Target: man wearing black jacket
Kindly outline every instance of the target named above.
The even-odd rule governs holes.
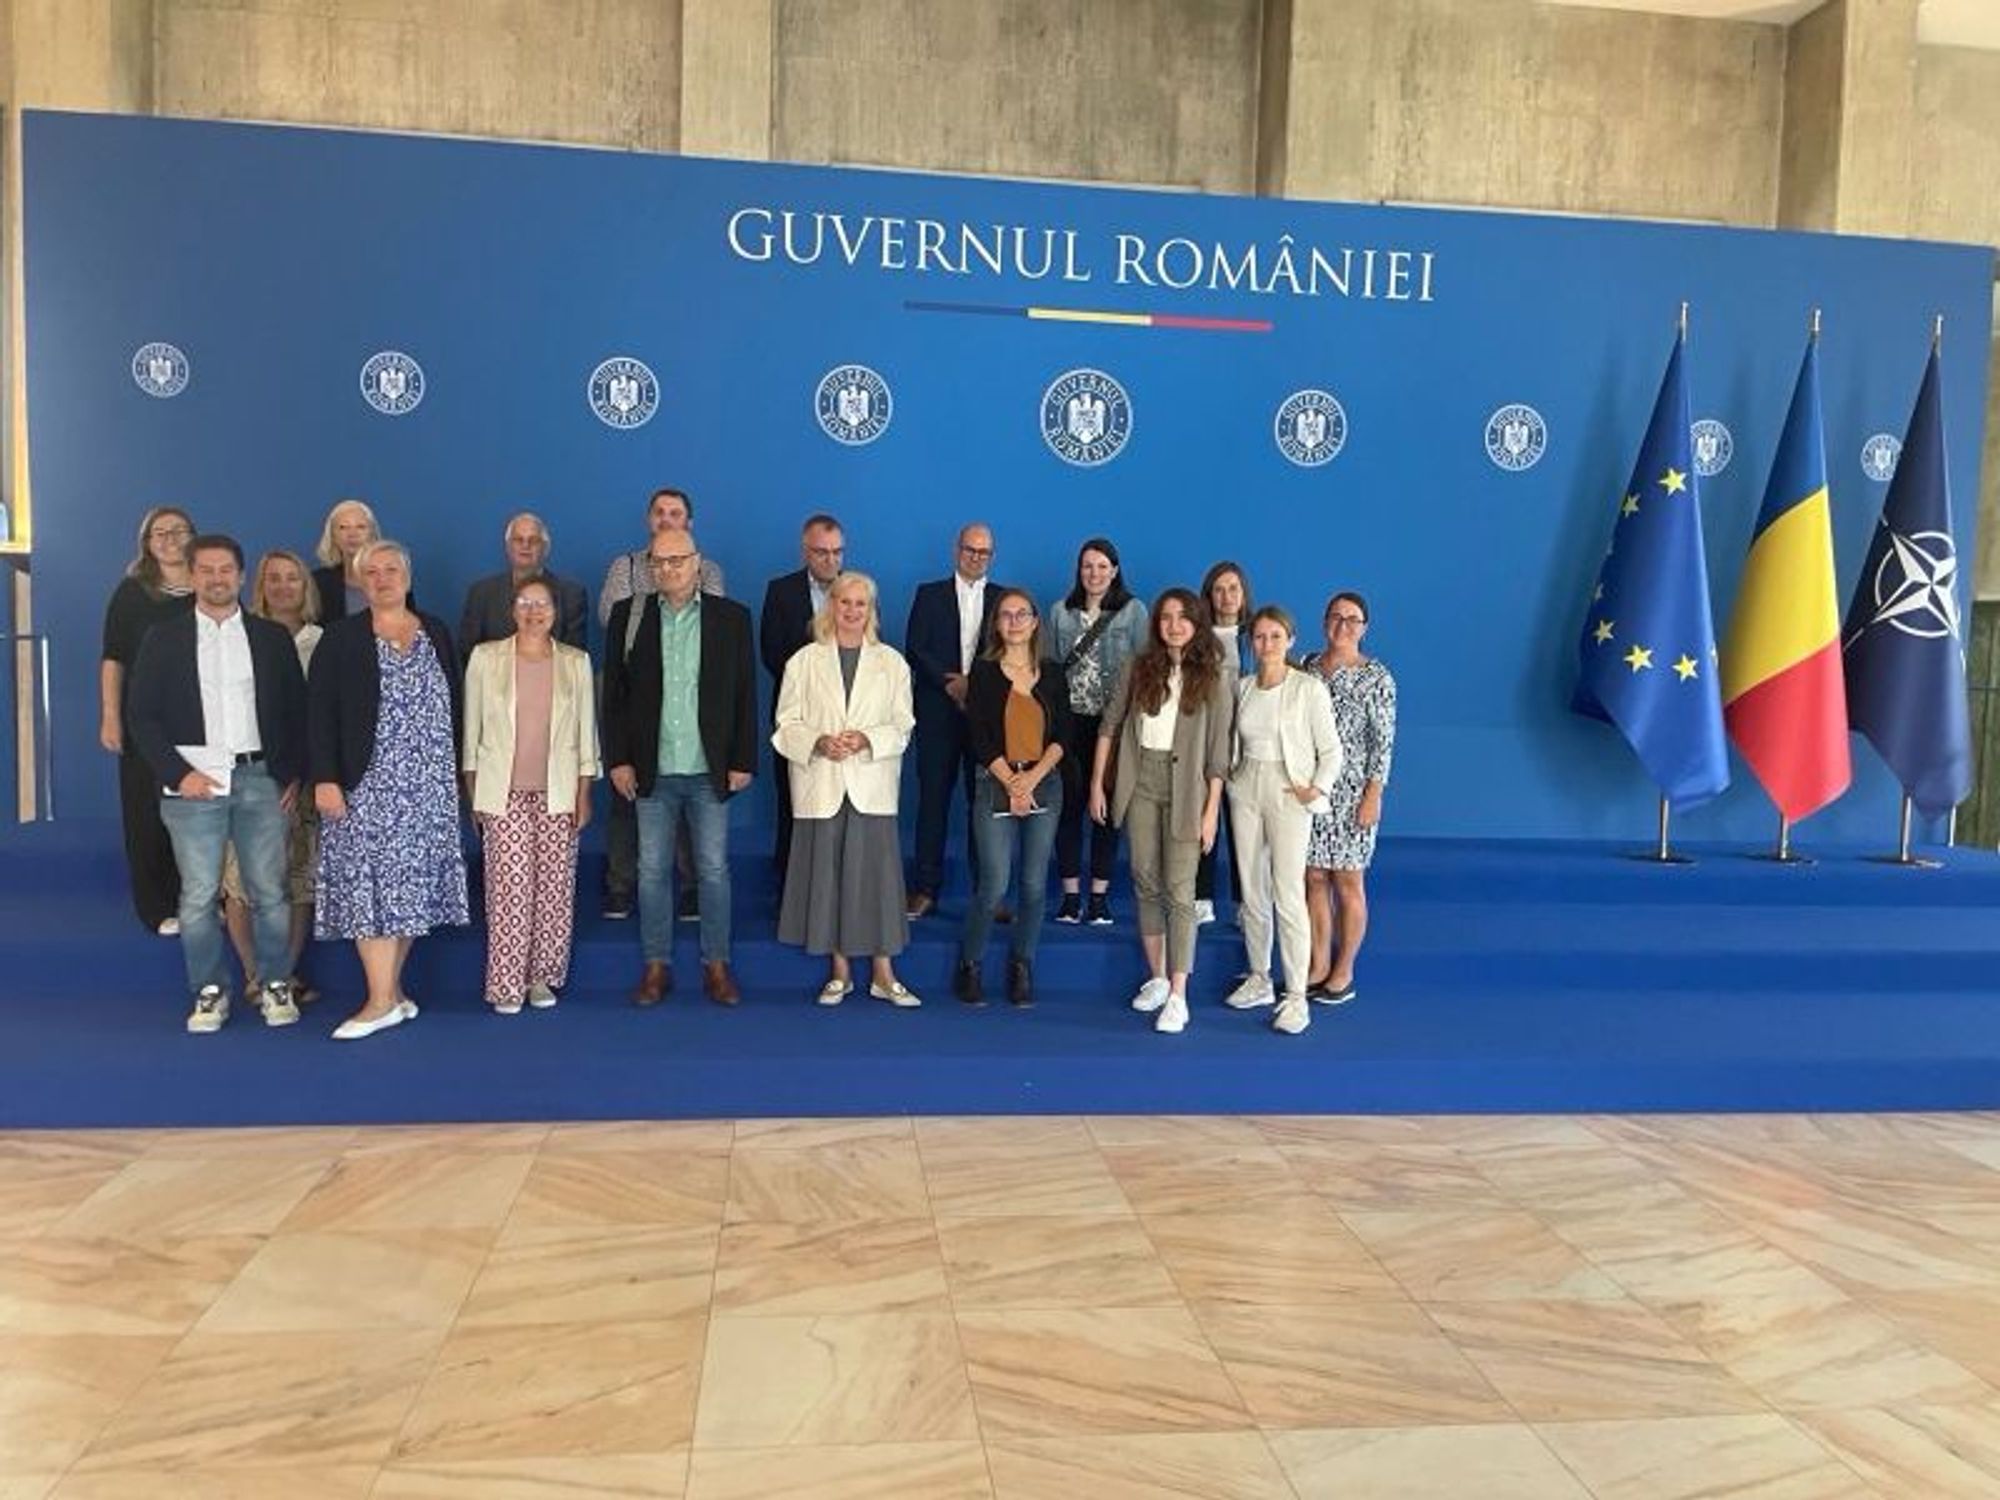
[[[194,610],[158,624],[143,641],[132,672],[129,720],[137,747],[162,784],[162,817],[171,838],[181,879],[180,938],[193,1006],[186,1023],[189,1032],[213,1033],[227,1020],[229,1005],[224,934],[217,903],[225,849],[233,842],[250,908],[259,985],[255,997],[267,1025],[283,1026],[299,1020],[290,969],[290,910],[286,886],[288,828],[302,773],[305,702],[305,681],[290,633],[276,622],[248,616],[239,603],[244,563],[240,546],[228,536],[194,537],[188,549],[196,600]]]
[[[690,531],[656,532],[648,548],[658,592],[624,599],[613,608],[608,626],[604,686],[603,750],[614,792],[634,804],[639,830],[638,895],[644,970],[633,999],[639,1005],[654,1005],[669,992],[674,909],[666,889],[677,827],[684,819],[691,834],[698,890],[705,991],[718,1004],[735,1005],[741,996],[729,968],[731,901],[727,855],[727,800],[752,782],[757,750],[752,622],[747,607],[725,598],[703,596],[698,587],[700,552]],[[627,630],[633,609],[641,611],[637,627]]]
[[[802,568],[772,580],[765,591],[760,620],[759,642],[762,661],[771,678],[774,708],[786,665],[792,655],[811,641],[814,622],[825,603],[828,589],[844,567],[844,537],[838,520],[821,512],[808,518],[801,531]],[[789,775],[784,759],[772,750],[776,818],[775,859],[777,884],[781,895],[787,871],[792,830]]]

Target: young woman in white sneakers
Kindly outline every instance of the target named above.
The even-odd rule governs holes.
[[[1239,903],[1249,974],[1224,1001],[1237,1010],[1277,1004],[1273,1027],[1287,1034],[1301,1033],[1309,1023],[1307,992],[1311,945],[1305,898],[1306,861],[1314,814],[1329,810],[1327,795],[1341,773],[1343,756],[1328,695],[1319,680],[1288,664],[1295,633],[1290,616],[1279,606],[1266,605],[1255,612],[1247,629],[1256,669],[1237,688],[1233,761],[1228,786],[1232,833],[1240,870]],[[1271,976],[1274,903],[1285,985],[1282,1001],[1277,997]]]

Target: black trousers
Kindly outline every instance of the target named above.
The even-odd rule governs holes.
[[[910,894],[936,897],[942,887],[950,807],[955,788],[962,787],[966,821],[966,851],[972,850],[973,766],[964,714],[956,710],[928,714],[915,726],[919,799],[913,879],[909,883]]]
[[[1072,715],[1073,737],[1066,745],[1061,767],[1064,798],[1056,835],[1056,857],[1059,877],[1065,881],[1081,878],[1083,870],[1083,846],[1087,827],[1090,846],[1089,874],[1093,884],[1108,883],[1114,869],[1119,835],[1114,825],[1089,822],[1087,807],[1088,795],[1101,715]]]
[[[158,776],[142,756],[128,751],[118,757],[119,785],[124,844],[133,901],[139,921],[150,931],[178,912],[181,885],[171,840],[160,815],[161,787]]]

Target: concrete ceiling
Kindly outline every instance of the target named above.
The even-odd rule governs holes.
[[[1789,24],[1820,7],[1824,0],[1546,0],[1546,3],[1646,11],[1695,17]],[[1919,40],[1924,44],[2000,49],[2000,0],[1918,0]]]

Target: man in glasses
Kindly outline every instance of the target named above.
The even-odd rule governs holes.
[[[553,633],[556,641],[582,649],[586,648],[587,593],[581,583],[553,575],[546,566],[553,539],[544,521],[536,514],[524,511],[511,517],[502,531],[507,570],[479,579],[467,590],[457,638],[462,661],[469,660],[473,648],[484,642],[507,638],[515,633],[513,610],[515,591],[523,579],[539,575],[549,583],[557,603]]]
[[[730,970],[731,895],[727,859],[727,801],[752,781],[757,746],[752,628],[748,609],[732,600],[704,595],[699,588],[701,556],[691,531],[656,531],[647,551],[656,591],[621,600],[610,614],[604,675],[603,751],[614,793],[634,806],[638,830],[638,900],[644,967],[633,1001],[643,1007],[659,1003],[672,988],[671,954],[674,914],[667,887],[677,829],[684,824],[690,835],[699,900],[700,946],[706,992],[715,1003],[734,1006],[741,996]]]
[[[991,584],[988,576],[996,548],[989,526],[976,522],[962,527],[955,540],[953,572],[948,578],[920,585],[913,601],[905,634],[906,654],[913,673],[919,798],[914,872],[909,883],[908,915],[918,919],[935,909],[942,882],[949,810],[955,784],[963,786],[969,850],[974,772],[964,712],[968,673],[991,622],[992,609],[1007,589]]]
[[[767,586],[760,615],[759,640],[761,659],[772,681],[773,708],[788,659],[812,640],[814,622],[826,604],[829,587],[845,567],[844,536],[839,521],[828,513],[816,513],[804,522],[801,533],[801,568],[771,580]],[[786,766],[773,749],[773,784],[776,818],[774,854],[777,886],[781,897],[789,858],[792,830],[789,777]]]

